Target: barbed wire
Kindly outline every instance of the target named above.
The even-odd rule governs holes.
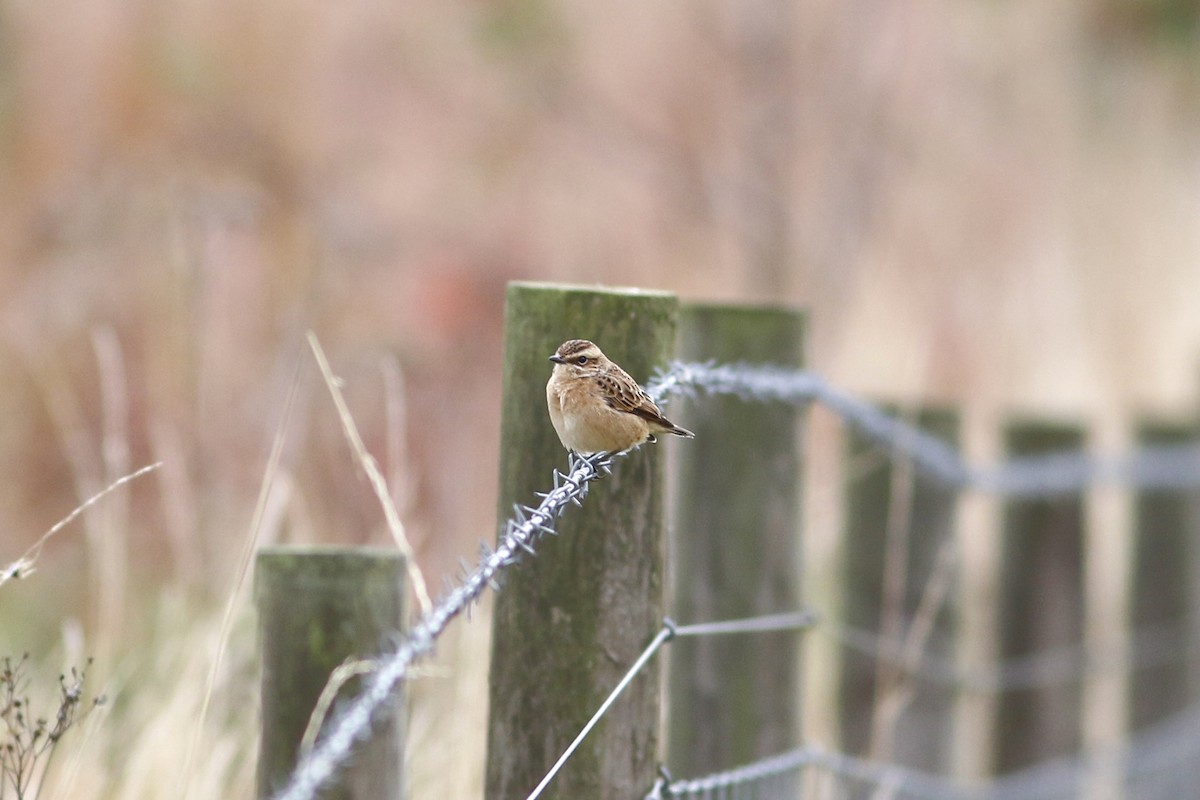
[[[773,779],[778,777],[797,773],[812,762],[813,752],[810,748],[799,748],[792,751],[771,757],[734,769],[691,780],[674,780],[665,768],[660,767],[660,776],[643,800],[670,800],[709,793]]]
[[[1146,447],[1124,460],[1099,461],[1079,452],[1013,459],[995,468],[983,470],[969,468],[954,449],[940,439],[848,393],[836,389],[815,373],[766,365],[693,363],[675,362],[648,383],[646,390],[657,401],[670,394],[728,394],[755,401],[780,401],[799,406],[820,402],[870,439],[911,461],[916,469],[951,488],[976,488],[1015,496],[1048,496],[1081,490],[1101,479],[1122,480],[1141,487],[1182,488],[1200,486],[1200,446]],[[526,553],[533,553],[533,544],[546,535],[555,535],[554,522],[570,503],[581,505],[591,481],[611,471],[613,458],[624,454],[600,454],[584,458],[572,457],[567,473],[553,472],[553,489],[543,494],[537,507],[516,505],[495,551],[483,544],[478,565],[413,626],[367,681],[364,690],[332,721],[329,732],[297,766],[282,789],[272,796],[277,800],[310,800],[345,763],[356,741],[369,735],[373,720],[416,659],[429,653],[450,621],[477,600],[488,585],[498,589],[497,577]]]
[[[1200,442],[1141,447],[1125,457],[1099,458],[1079,450],[1012,458],[992,467],[977,468],[966,463],[956,449],[941,439],[859,397],[836,388],[816,373],[767,365],[674,362],[651,381],[647,391],[688,396],[730,394],[746,400],[782,402],[799,406],[819,402],[877,445],[908,460],[921,473],[952,489],[974,489],[1011,497],[1049,497],[1080,492],[1099,483],[1120,483],[1137,488],[1183,489],[1200,486]]]
[[[697,797],[710,797],[716,792],[734,792],[788,775],[798,775],[803,770],[813,768],[822,770],[838,777],[888,789],[899,794],[931,800],[958,800],[977,796],[978,789],[959,784],[949,779],[892,764],[883,764],[812,746],[805,746],[732,769],[689,780],[673,780],[665,768],[643,800],[680,800]],[[788,795],[767,793],[766,797],[795,797],[794,793]]]
[[[613,455],[598,454],[586,457],[571,456],[568,472],[553,471],[553,489],[539,495],[542,499],[536,507],[516,506],[494,551],[482,544],[479,562],[475,569],[464,576],[460,584],[441,600],[410,629],[393,652],[380,660],[380,667],[367,679],[365,687],[332,722],[328,734],[299,762],[283,788],[271,796],[278,800],[311,800],[345,763],[357,741],[369,735],[374,719],[416,659],[431,652],[437,639],[452,619],[474,602],[489,585],[496,589],[499,573],[521,560],[523,553],[533,554],[533,544],[546,535],[555,535],[554,522],[571,503],[581,505],[591,482],[611,471]]]

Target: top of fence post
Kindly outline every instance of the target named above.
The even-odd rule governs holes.
[[[403,626],[407,576],[402,555],[392,550],[337,547],[276,546],[261,548],[256,559],[255,592],[262,656],[262,725],[258,774],[258,797],[270,797],[291,775],[309,719],[331,673],[348,658],[375,658],[386,637],[398,634]],[[358,748],[353,764],[320,792],[324,799],[379,798],[397,800],[405,795],[402,778],[404,724],[402,695],[395,693],[369,739]],[[360,681],[354,678],[339,692],[341,697],[353,696]]]
[[[497,597],[493,628],[486,796],[495,800],[526,797],[662,625],[662,445],[648,445],[617,462],[613,474],[593,484],[583,508],[564,515],[557,527],[560,536],[544,541],[537,553],[509,573]],[[553,468],[566,469],[568,458],[549,421],[544,390],[553,365],[547,359],[564,340],[575,338],[591,339],[643,384],[655,367],[665,365],[672,352],[677,304],[674,294],[525,283],[509,284],[506,301],[504,388],[499,479],[499,516],[502,522],[512,516],[512,504],[533,502],[535,491],[547,490]],[[639,676],[549,787],[549,797],[627,798],[641,795],[654,781],[658,729],[658,683],[656,671]]]

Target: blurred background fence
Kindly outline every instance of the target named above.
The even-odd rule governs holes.
[[[481,585],[480,570],[503,583],[494,620],[486,797],[798,797],[912,797],[916,798],[1177,797],[1200,778],[1197,696],[1197,559],[1193,542],[1200,533],[1200,449],[1189,422],[1138,424],[1134,449],[1122,453],[1089,451],[1084,427],[1059,420],[1015,419],[997,434],[1005,454],[998,464],[976,468],[959,455],[960,423],[954,408],[888,410],[830,387],[802,367],[804,315],[781,308],[684,305],[660,294],[517,284],[509,288],[500,558],[487,551],[465,585]],[[684,396],[670,411],[698,435],[673,447],[674,473],[665,488],[660,444],[617,458],[575,459],[537,508],[507,504],[510,495],[529,496],[562,451],[544,417],[545,360],[563,328],[598,339],[623,364],[654,363],[674,336],[677,317],[683,358],[747,356],[744,362],[678,361],[648,385],[654,397]],[[837,570],[826,586],[803,586],[801,515],[806,412],[812,405],[834,410],[844,422]],[[325,775],[336,775],[351,752],[318,744],[297,775],[324,759]],[[969,501],[989,504],[990,526],[963,524]],[[348,740],[366,739],[374,709],[367,709]],[[315,797],[294,780],[280,797]],[[583,509],[558,519],[572,499]],[[382,661],[402,659],[406,643]]]

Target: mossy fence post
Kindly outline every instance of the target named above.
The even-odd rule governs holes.
[[[1197,588],[1194,576],[1200,574],[1200,548],[1195,544],[1200,530],[1200,492],[1193,488],[1139,489],[1135,503],[1135,537],[1132,555],[1132,592],[1129,624],[1133,635],[1140,634],[1147,638],[1131,640],[1131,652],[1137,655],[1143,648],[1153,651],[1167,641],[1173,642],[1183,657],[1130,667],[1128,693],[1130,733],[1163,721],[1200,699],[1197,683],[1200,672],[1200,661],[1197,657]],[[1195,439],[1198,431],[1194,424],[1145,422],[1138,427],[1137,440],[1142,447],[1181,446]]]
[[[539,782],[663,624],[663,451],[661,443],[645,446],[616,462],[612,475],[593,483],[582,509],[569,509],[557,525],[558,536],[544,540],[535,555],[508,572],[495,601],[485,795],[490,800],[524,798]],[[548,486],[553,468],[567,469],[568,457],[550,424],[544,388],[552,370],[548,358],[565,339],[587,338],[643,383],[672,356],[677,308],[675,295],[654,292],[515,283],[507,289],[498,517],[502,522],[512,516],[513,503],[528,504]],[[598,800],[639,797],[654,783],[659,731],[659,672],[652,667],[635,680],[550,785],[546,797]]]
[[[258,797],[270,797],[286,780],[296,764],[299,745],[319,697],[332,671],[348,659],[374,658],[403,626],[407,581],[403,557],[395,551],[361,548],[280,547],[263,548],[257,555],[255,588],[262,662],[261,705],[262,724],[258,773]],[[377,720],[371,737],[359,744],[351,762],[321,794],[322,800],[399,800],[404,797],[402,774],[404,723],[402,694],[398,693]],[[339,691],[339,697],[350,697],[362,682],[353,678]]]
[[[734,397],[705,397],[679,404],[680,423],[696,432],[696,440],[678,443],[669,554],[671,616],[681,624],[735,619],[800,610],[800,474],[799,437],[802,414],[794,405],[753,403]],[[779,633],[679,639],[669,649],[667,766],[684,778],[747,763],[797,746],[799,739],[800,633]],[[692,305],[680,309],[680,357],[689,361],[746,362],[803,367],[805,314],[780,308]]]
[[[996,658],[1002,663],[1062,648],[1081,648],[1084,641],[1084,502],[1079,492],[1050,497],[1010,497],[1004,502],[999,611],[999,652]],[[1050,758],[1070,756],[1081,749],[1082,678],[1065,685],[1034,685],[1006,690],[998,703],[996,772],[1002,774],[1025,768]],[[1009,423],[1005,435],[1008,458],[1031,456],[1082,449],[1086,439],[1080,426],[1043,421],[1025,420]]]

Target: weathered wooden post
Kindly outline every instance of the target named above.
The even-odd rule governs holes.
[[[536,555],[508,572],[494,611],[485,795],[491,800],[523,799],[538,783],[661,627],[663,615],[663,452],[661,443],[648,445],[617,461],[612,475],[594,483],[582,509],[572,509],[558,522],[558,537],[544,542]],[[549,486],[552,469],[567,467],[567,455],[550,424],[544,388],[552,370],[547,358],[568,338],[590,338],[642,383],[671,357],[678,301],[672,294],[513,282],[507,292],[498,518],[508,520],[514,503],[528,504]],[[649,670],[635,680],[550,785],[547,797],[605,800],[638,797],[654,783],[658,743],[659,685],[657,670]]]
[[[899,658],[909,645],[922,656],[932,651],[952,662],[955,619],[950,610],[955,578],[954,531],[958,490],[916,471],[900,449],[888,450],[859,434],[848,437],[840,615],[851,628],[873,632],[885,645],[887,653],[866,653],[843,647],[840,695],[842,746],[845,751],[939,773],[949,769],[954,703],[953,689],[907,673]],[[946,409],[924,408],[905,415],[917,427],[957,448],[959,433],[958,414]]]
[[[261,714],[262,722],[258,775],[258,797],[268,798],[284,783],[297,762],[298,749],[316,703],[332,671],[348,659],[370,659],[381,652],[389,636],[394,636],[403,626],[407,582],[403,557],[394,551],[363,548],[287,547],[265,547],[257,556],[255,584],[262,658]],[[321,795],[322,800],[398,800],[403,797],[403,696],[396,695],[386,716],[377,722],[372,736],[357,748],[352,762]],[[352,678],[338,695],[349,698],[362,682]]]
[[[800,610],[800,477],[799,441],[802,412],[793,406],[716,396],[680,403],[679,415],[697,438],[677,446],[677,477],[673,484],[673,520],[668,559],[671,588],[671,616],[680,624],[734,619]],[[737,766],[798,745],[800,633],[782,633],[676,640],[669,651],[668,767],[683,778]],[[687,360],[770,364],[796,368],[803,366],[805,315],[795,310],[719,305],[684,305],[680,315],[680,357]]]
[[[996,658],[1003,662],[1059,648],[1081,648],[1084,637],[1084,560],[1083,501],[1079,492],[1052,497],[1009,497],[1004,504],[999,609],[999,651]],[[1076,754],[1082,745],[1081,723],[1082,677],[1069,685],[1007,687],[998,704],[996,769],[1001,775],[1051,758]],[[1077,426],[1043,422],[1020,422],[1009,425],[1006,432],[1007,452],[1010,457],[1029,456],[1080,449],[1084,443],[1083,431]]]
[[[1162,721],[1195,703],[1200,696],[1197,678],[1200,674],[1200,660],[1196,656],[1199,627],[1196,616],[1198,593],[1194,583],[1200,564],[1200,550],[1195,543],[1200,530],[1200,493],[1195,489],[1156,488],[1139,490],[1135,502],[1135,530],[1129,627],[1143,638],[1131,642],[1134,657],[1144,650],[1170,649],[1179,657],[1132,667],[1129,676],[1129,719],[1131,732]],[[1195,426],[1161,423],[1144,423],[1137,432],[1140,446],[1172,446],[1194,441],[1197,432]]]

